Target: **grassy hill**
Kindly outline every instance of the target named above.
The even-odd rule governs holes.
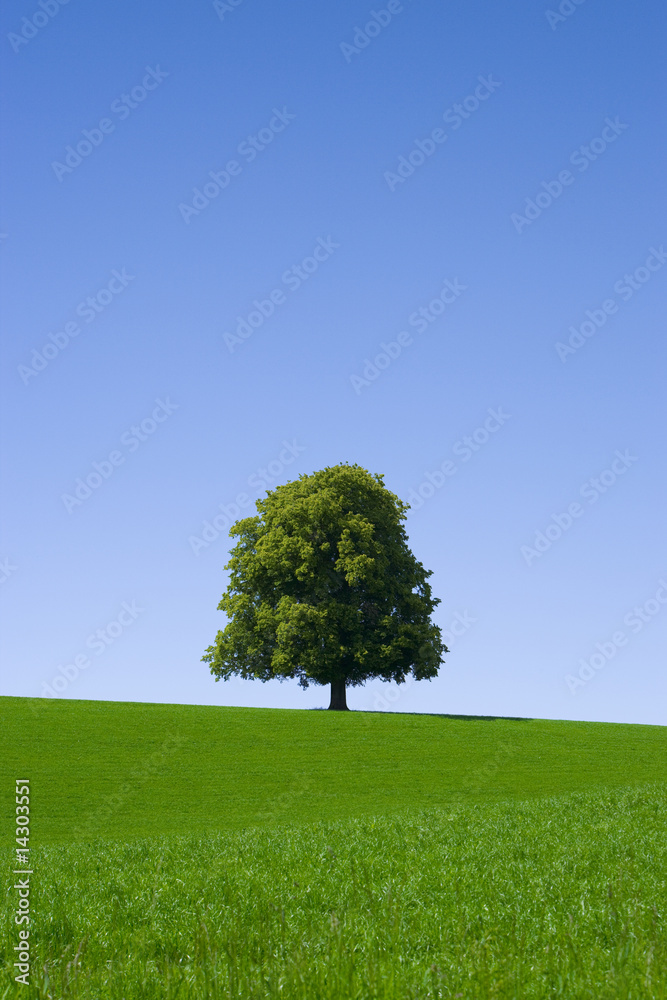
[[[514,800],[637,784],[667,778],[667,727],[456,716],[284,710],[14,698],[0,698],[0,747],[6,780],[0,784],[0,807],[5,817],[13,807],[13,778],[28,777],[31,782],[31,828],[35,846],[102,836],[122,839],[163,834],[187,835],[278,824],[394,814],[407,809]]]
[[[30,778],[31,992],[15,981],[17,888],[9,889],[0,912],[0,998],[8,1000],[29,996],[78,1000],[442,1000],[539,1000],[543,998],[667,1000],[667,729],[659,727],[427,715],[317,712],[4,698],[0,700],[0,740],[5,779],[0,785],[2,815],[12,835],[14,778]],[[8,836],[6,858],[15,846]]]

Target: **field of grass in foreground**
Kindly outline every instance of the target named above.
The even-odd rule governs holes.
[[[37,996],[77,1000],[266,1000],[427,1000],[458,997],[467,1000],[525,1000],[556,997],[578,1000],[656,1000],[667,997],[667,785],[654,785],[533,800],[424,810],[397,816],[287,826],[186,838],[170,836],[132,843],[94,842],[37,848],[32,855],[36,890],[32,898]],[[15,928],[8,913],[0,937],[4,963],[12,962]],[[5,963],[0,970],[0,998],[24,996]]]
[[[0,697],[0,754],[7,780],[0,783],[0,816],[13,813],[13,778],[31,778],[31,829],[34,846],[103,836],[122,839],[167,834],[187,834],[395,813],[410,809],[551,795],[667,779],[667,727],[522,719],[483,718],[387,713],[309,711],[13,698]]]

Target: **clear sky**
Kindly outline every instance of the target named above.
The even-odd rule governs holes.
[[[358,462],[413,505],[406,524],[412,549],[428,569],[450,655],[436,680],[399,688],[376,681],[348,693],[351,708],[666,723],[667,551],[665,544],[665,313],[667,261],[665,186],[664,4],[590,0],[504,4],[426,0],[276,4],[263,0],[156,3],[12,0],[3,8],[5,159],[0,249],[3,267],[3,475],[0,593],[3,621],[3,694],[31,696],[289,707],[325,706],[329,689],[277,682],[215,682],[201,657],[225,619],[216,607],[227,582],[228,522],[273,485],[342,461]]]

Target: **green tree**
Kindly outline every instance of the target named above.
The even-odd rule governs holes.
[[[428,577],[432,575],[411,553],[403,525],[409,506],[384,487],[382,475],[373,475],[359,466],[345,463],[324,469],[275,488],[255,503],[259,515],[238,520],[229,531],[239,539],[225,568],[230,570],[229,586],[217,607],[228,615],[228,623],[202,657],[217,680],[237,675],[250,679],[297,678],[304,690],[310,683],[331,685],[331,709],[346,710],[346,686],[357,686],[374,677],[402,683],[410,672],[418,680],[436,677],[443,653],[449,651],[442,641],[440,630],[429,618],[439,599],[432,598]]]

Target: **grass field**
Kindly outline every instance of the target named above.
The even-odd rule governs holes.
[[[172,833],[185,835],[276,823],[337,819],[464,802],[499,801],[632,784],[667,778],[667,730],[663,727],[535,720],[483,719],[426,715],[229,708],[37,699],[0,698],[0,751],[9,781],[1,782],[0,815],[13,806],[13,777],[30,777],[32,790],[31,823],[36,842],[44,844],[101,836],[124,838]]]
[[[0,699],[3,774],[1,805],[8,867],[13,854],[14,777],[31,778],[32,987],[14,985],[12,966],[16,935],[11,889],[3,913],[0,937],[0,1000],[21,997],[127,1000],[217,998],[307,1000],[475,1000],[539,998],[650,1000],[667,997],[667,729],[654,727],[518,720],[6,699]]]

